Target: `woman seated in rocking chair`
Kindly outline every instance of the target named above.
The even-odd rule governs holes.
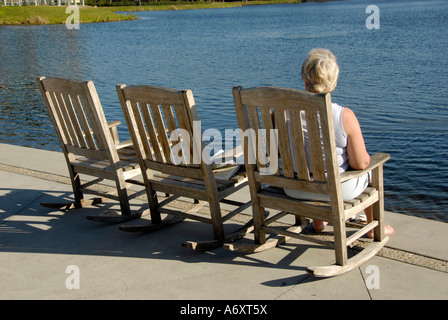
[[[344,172],[350,167],[356,170],[363,170],[370,164],[370,157],[367,152],[364,140],[359,123],[353,111],[346,107],[342,107],[334,103],[332,105],[336,145],[340,172]],[[315,93],[332,93],[336,87],[339,71],[335,56],[328,50],[324,49],[313,49],[309,53],[302,66],[301,74],[304,81],[306,90]],[[346,181],[341,184],[344,201],[353,199],[362,193],[368,185],[370,180],[370,172],[362,176]],[[295,190],[285,189],[285,193],[289,196],[298,199],[328,201],[328,195],[325,199],[323,195]],[[322,231],[325,227],[327,222],[314,219],[313,223],[315,231]],[[365,209],[367,223],[373,222],[373,208],[369,207]],[[392,234],[395,230],[390,226],[386,224],[385,229],[386,236]],[[373,239],[373,230],[366,234]]]

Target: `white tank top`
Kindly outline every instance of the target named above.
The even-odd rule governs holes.
[[[347,136],[342,124],[342,116],[344,108],[338,105],[339,104],[332,103],[333,123],[334,121],[335,136],[337,156],[340,172],[343,172],[347,170],[349,166],[349,162],[347,153],[346,149],[347,145]],[[311,168],[309,172],[312,172],[311,163],[309,155],[310,153],[309,151],[308,136],[304,111],[302,111],[302,125],[305,138],[305,144],[307,156],[308,163],[308,167]],[[288,130],[292,152],[293,152],[292,145],[292,140],[293,138],[291,133],[290,126],[289,115],[287,115],[287,120]],[[294,169],[296,172],[296,165],[293,161]],[[294,158],[294,154],[292,154],[293,160]]]

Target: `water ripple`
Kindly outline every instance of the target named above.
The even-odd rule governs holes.
[[[34,80],[37,75],[60,76],[94,81],[108,120],[124,120],[115,90],[115,84],[150,84],[181,89],[193,89],[203,129],[214,128],[221,130],[237,127],[231,90],[234,85],[250,86],[271,85],[303,89],[300,73],[300,66],[308,51],[314,47],[328,47],[336,54],[341,71],[337,89],[332,95],[334,101],[354,110],[360,122],[369,152],[389,152],[392,159],[385,164],[386,209],[413,215],[447,221],[448,161],[446,142],[448,138],[448,61],[445,56],[448,41],[446,30],[448,3],[444,1],[432,1],[430,6],[418,1],[409,2],[377,0],[376,4],[381,8],[381,30],[368,30],[365,26],[367,0],[260,6],[211,10],[151,12],[138,12],[139,20],[118,23],[82,24],[80,30],[67,30],[64,25],[0,27],[0,141],[59,151],[59,145]],[[125,125],[118,130],[124,139],[130,137]]]

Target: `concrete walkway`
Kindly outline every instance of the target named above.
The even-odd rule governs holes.
[[[211,235],[210,226],[189,220],[164,230],[151,234],[128,233],[118,230],[118,225],[93,222],[84,218],[90,214],[95,214],[106,208],[119,206],[108,200],[99,205],[69,212],[41,207],[40,202],[59,202],[72,199],[71,187],[68,183],[66,165],[61,153],[4,144],[0,144],[0,299],[100,299],[241,300],[352,299],[369,300],[392,299],[448,299],[448,251],[447,247],[448,224],[390,212],[386,213],[386,223],[391,224],[396,231],[382,252],[357,269],[338,277],[322,279],[307,275],[306,266],[328,264],[334,260],[333,250],[311,243],[295,240],[269,251],[248,255],[237,254],[220,248],[209,252],[194,252],[179,246],[185,240],[205,240]],[[132,207],[138,209],[145,202],[136,200]],[[249,194],[246,190],[237,196],[249,200]]]

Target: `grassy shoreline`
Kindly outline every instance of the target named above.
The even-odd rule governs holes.
[[[184,4],[177,4],[175,1],[171,4],[154,5],[138,6],[130,6],[108,7],[103,7],[109,10],[117,12],[122,11],[126,11],[130,12],[135,11],[144,11],[167,10],[178,10],[201,9],[228,8],[233,7],[240,7],[250,5],[280,4],[287,3],[301,3],[301,0],[253,0],[249,1],[223,2],[207,2]]]
[[[9,6],[0,8],[0,25],[33,25],[56,24],[64,24],[66,20],[71,14],[73,12],[67,13],[65,12],[67,7],[63,6],[58,7],[56,6]],[[129,15],[119,14],[107,9],[84,6],[85,7],[79,7],[79,23],[111,22],[136,19],[135,15]]]
[[[296,3],[302,1],[294,0],[268,0],[266,1],[228,2],[216,3],[212,2],[185,4],[178,4],[175,2],[172,4],[137,6],[123,6],[101,7],[79,6],[79,15],[80,23],[90,23],[134,20],[138,18],[133,14],[121,14],[116,12],[154,11],[152,10],[175,10],[204,9],[238,7],[246,5],[256,5],[282,3]],[[6,7],[0,7],[0,25],[31,25],[54,24],[64,24],[71,13],[65,13],[67,7],[63,6],[59,7],[55,6],[8,6]]]

